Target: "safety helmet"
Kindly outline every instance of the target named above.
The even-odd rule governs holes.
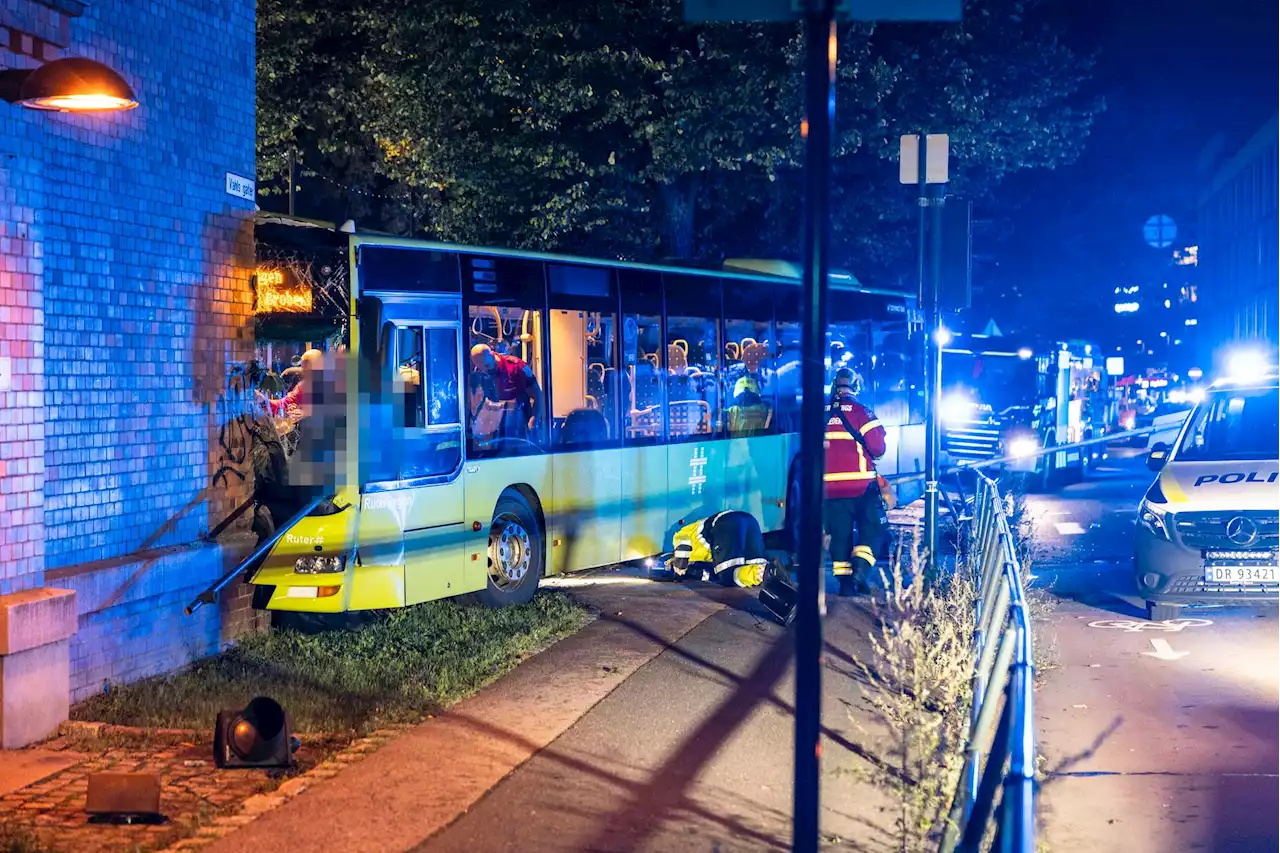
[[[848,388],[855,396],[861,392],[862,384],[861,376],[851,368],[843,367],[836,371],[833,384],[833,389],[838,389],[842,387]]]

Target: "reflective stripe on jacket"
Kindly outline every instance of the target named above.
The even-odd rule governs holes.
[[[859,498],[876,479],[875,459],[881,458],[886,450],[885,430],[872,412],[864,407],[850,394],[837,394],[831,405],[825,433],[825,493],[828,498]]]

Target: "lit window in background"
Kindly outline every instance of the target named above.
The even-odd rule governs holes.
[[[1163,304],[1166,309],[1172,308],[1171,307],[1172,303],[1170,299],[1165,299]]]
[[[1174,260],[1177,265],[1184,266],[1198,266],[1198,246],[1193,245],[1180,250],[1175,250],[1174,255]]]
[[[1184,320],[1184,326],[1194,326],[1198,325],[1198,320],[1195,318],[1189,318]]]

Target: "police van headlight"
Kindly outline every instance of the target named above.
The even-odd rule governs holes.
[[[309,555],[296,558],[294,572],[298,574],[326,574],[339,573],[345,571],[345,556],[316,556]]]
[[[1169,511],[1165,510],[1164,501],[1165,494],[1161,491],[1160,480],[1156,480],[1138,505],[1138,523],[1146,528],[1148,533],[1161,539],[1170,539],[1169,526],[1171,522]]]

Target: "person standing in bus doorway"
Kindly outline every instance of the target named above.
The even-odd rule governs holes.
[[[470,360],[474,371],[485,374],[491,378],[497,394],[497,402],[504,404],[512,403],[522,415],[522,426],[533,432],[541,410],[541,391],[536,377],[531,368],[526,362],[514,355],[494,353],[487,344],[477,344],[470,350]]]
[[[865,594],[870,591],[868,580],[875,565],[877,552],[889,525],[874,462],[886,453],[886,432],[873,413],[858,401],[862,381],[853,370],[843,367],[836,371],[825,436],[824,521],[830,540],[830,552],[841,595]]]

